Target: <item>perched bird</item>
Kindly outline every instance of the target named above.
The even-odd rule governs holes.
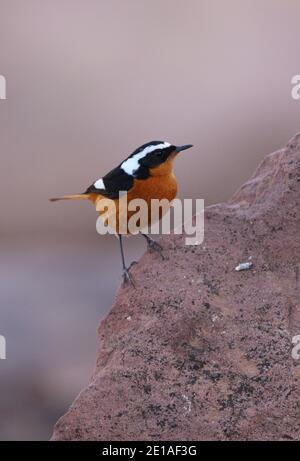
[[[178,153],[189,148],[194,147],[190,144],[181,146],[176,146],[167,142],[159,141],[153,141],[143,145],[138,148],[127,158],[116,167],[103,177],[95,181],[84,193],[72,195],[67,195],[62,197],[49,199],[50,201],[67,200],[78,200],[83,199],[92,201],[101,217],[103,213],[103,200],[110,202],[114,202],[116,213],[122,212],[122,206],[127,208],[124,212],[128,213],[128,220],[132,213],[128,211],[127,204],[133,199],[144,199],[150,208],[151,199],[166,199],[170,202],[176,197],[177,191],[177,183],[176,178],[173,172],[173,162]],[[115,233],[119,240],[122,260],[123,276],[124,282],[130,282],[133,286],[134,283],[125,262],[122,238],[122,234],[118,232],[118,220],[116,220],[116,226]],[[161,246],[147,234],[141,233],[147,242],[148,248],[158,252],[163,258]],[[124,206],[122,204],[121,192],[127,192],[127,200]]]

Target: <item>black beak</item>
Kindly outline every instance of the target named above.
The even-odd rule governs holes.
[[[177,153],[190,148],[194,146],[190,144],[187,145],[185,145],[176,147],[176,151]]]

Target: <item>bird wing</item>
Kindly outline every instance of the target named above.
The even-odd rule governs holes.
[[[111,199],[115,199],[119,197],[119,193],[125,191],[129,191],[133,186],[134,180],[133,176],[126,173],[123,169],[118,166],[107,174],[102,178],[94,182],[85,192],[85,194],[93,193],[98,194]]]

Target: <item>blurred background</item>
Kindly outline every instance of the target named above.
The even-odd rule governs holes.
[[[108,312],[120,281],[120,264],[119,249],[113,236],[100,237],[95,231],[96,215],[91,204],[76,202],[49,203],[48,197],[82,191],[145,142],[157,139],[167,140],[175,144],[193,143],[195,148],[182,153],[176,164],[180,197],[204,198],[207,204],[225,200],[250,176],[264,155],[281,147],[300,129],[300,102],[291,98],[291,77],[300,73],[300,2],[295,0],[66,0],[0,0],[0,72],[7,80],[7,100],[0,100],[0,141],[1,163],[0,200],[0,334],[5,335],[7,343],[7,360],[0,360],[0,440],[49,439],[56,419],[65,412],[92,372],[96,356],[96,331],[99,321]],[[138,258],[145,249],[139,237],[126,241],[127,260]]]

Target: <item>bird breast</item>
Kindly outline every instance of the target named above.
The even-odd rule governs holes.
[[[149,178],[140,180],[135,178],[133,187],[128,191],[127,198],[123,196],[118,199],[114,200],[115,208],[115,213],[109,205],[112,199],[108,199],[102,196],[98,196],[95,204],[96,208],[106,225],[110,222],[114,222],[115,229],[113,229],[115,233],[119,233],[119,217],[125,215],[127,221],[137,212],[135,211],[128,210],[128,205],[132,199],[141,199],[145,200],[148,206],[148,223],[150,224],[156,221],[151,214],[151,200],[154,199],[160,200],[167,199],[170,203],[177,196],[177,182],[174,174],[171,171],[168,175],[162,176],[150,176]],[[158,219],[162,218],[168,208],[164,208],[159,211]],[[111,220],[112,214],[115,218],[115,221]],[[130,233],[128,230],[126,232]]]

